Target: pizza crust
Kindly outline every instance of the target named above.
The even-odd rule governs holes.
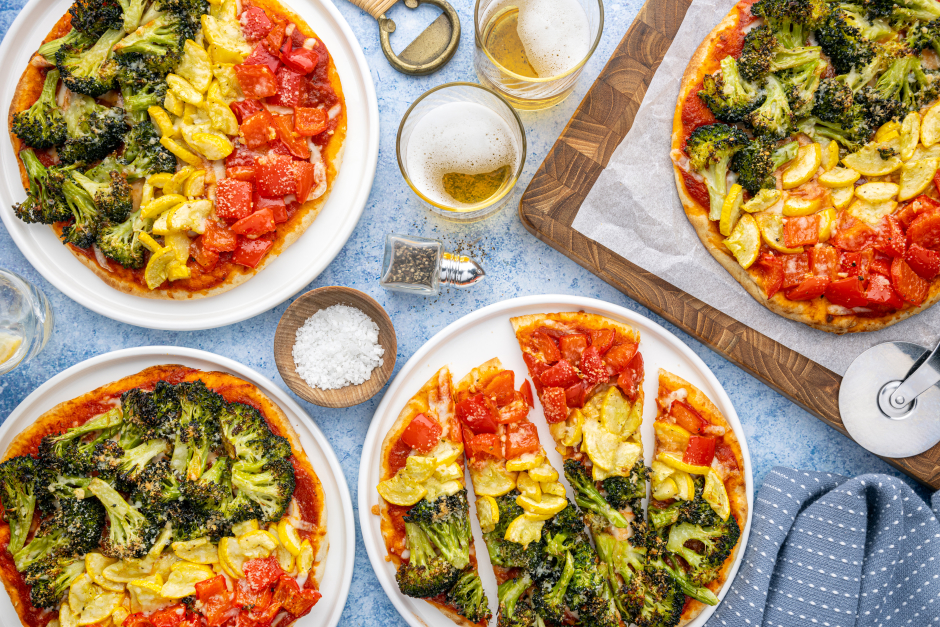
[[[341,165],[347,128],[347,110],[341,82],[332,56],[330,54],[328,76],[341,105],[337,127],[330,141],[321,150],[327,173],[327,190],[318,198],[304,203],[286,226],[278,229],[275,244],[255,269],[233,264],[231,271],[222,283],[209,289],[192,290],[172,287],[173,283],[164,283],[170,286],[153,290],[101,266],[95,258],[70,245],[68,249],[82,264],[113,289],[135,296],[161,300],[191,300],[211,297],[228,291],[249,280],[275,260],[277,256],[295,242],[317,218],[329,198]],[[8,114],[8,123],[12,128],[12,119],[15,114],[30,107],[41,92],[44,80],[41,71],[33,64],[39,56],[35,55],[19,80]],[[252,0],[252,4],[264,10],[279,14],[293,22],[304,35],[312,37],[317,35],[303,19],[277,0]],[[62,36],[71,29],[71,16],[67,12],[57,23],[43,41],[47,42]],[[28,178],[18,152],[24,146],[11,130],[10,135],[19,166],[24,189],[28,188]],[[50,225],[57,237],[61,238],[62,225]],[[113,262],[117,268],[123,269],[117,262]],[[207,173],[212,165],[207,165]]]
[[[719,64],[712,51],[722,42],[723,33],[737,28],[741,16],[739,2],[716,26],[695,51],[683,75],[674,117],[671,144],[676,187],[686,215],[702,243],[715,260],[759,303],[774,313],[817,329],[838,334],[875,331],[885,328],[923,311],[940,301],[940,277],[932,282],[928,296],[921,305],[876,317],[862,317],[854,314],[844,315],[829,314],[827,310],[828,301],[820,298],[812,301],[789,301],[781,291],[768,300],[762,287],[762,278],[757,270],[750,271],[743,268],[722,242],[724,238],[719,232],[717,221],[708,220],[709,207],[700,205],[689,193],[683,177],[683,170],[675,161],[685,159],[684,148],[682,113],[686,101],[697,96],[694,91],[705,75],[715,71]]]

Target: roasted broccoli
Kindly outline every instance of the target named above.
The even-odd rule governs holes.
[[[120,6],[113,0],[75,0],[69,10],[72,28],[77,31],[84,33],[91,37],[97,38],[106,31],[110,29],[117,30],[123,28],[123,12]]]
[[[261,464],[254,464],[239,460],[233,464],[231,476],[233,486],[261,508],[262,520],[268,522],[280,520],[287,508],[293,495],[295,484],[295,477],[292,464],[289,460],[280,459]]]
[[[147,3],[146,0],[117,0],[123,13],[123,19],[122,28],[124,32],[131,33],[135,31],[140,24],[143,13]]]
[[[610,523],[617,527],[624,528],[628,527],[629,523],[625,516],[611,506],[600,493],[588,472],[581,463],[570,458],[564,462],[564,472],[567,479],[576,492],[575,501],[582,510],[595,512],[606,518]],[[696,129],[689,138],[688,149],[693,152],[698,152],[699,148],[696,134],[704,135],[708,133],[707,129],[725,125],[715,124]],[[694,162],[695,158],[690,154]],[[730,153],[727,160],[730,161]]]
[[[180,20],[171,14],[162,14],[129,34],[115,45],[115,52],[121,64],[130,69],[141,68],[151,73],[164,75],[172,71],[181,60],[183,43],[189,36],[187,26]]]
[[[524,513],[515,501],[520,492],[513,490],[508,493],[496,498],[499,514],[499,518],[494,530],[483,535],[488,552],[492,563],[505,568],[511,568],[515,567],[528,569],[538,563],[539,555],[537,543],[532,543],[527,547],[505,539],[505,533],[510,523]]]
[[[421,500],[409,510],[405,517],[405,521],[418,525],[447,560],[458,570],[464,569],[469,563],[469,546],[471,538],[469,519],[469,508],[465,490],[461,490],[451,496],[443,495],[432,501],[425,499]]]
[[[929,21],[940,18],[940,5],[932,0],[869,0],[866,5],[872,15],[890,17],[891,21],[897,25],[904,25]]]
[[[931,48],[940,56],[940,18],[926,22],[913,24],[908,27],[906,34],[905,44],[915,51],[919,52],[927,48]]]
[[[47,149],[61,144],[66,140],[67,129],[65,120],[57,105],[56,94],[60,74],[58,70],[52,68],[46,75],[43,88],[36,102],[27,109],[16,114],[13,118],[11,126],[12,132],[28,145],[41,149]]]
[[[161,172],[173,173],[176,169],[176,157],[160,143],[160,135],[155,126],[148,120],[144,120],[137,123],[125,137],[125,149],[120,162],[113,165],[122,171],[129,180],[137,180]]]
[[[791,48],[803,46],[810,32],[814,30],[830,13],[830,8],[825,0],[761,0],[751,6],[751,13],[756,16],[763,17],[765,21],[774,31],[779,41],[784,47]]]
[[[744,38],[741,53],[737,61],[739,71],[743,79],[757,83],[763,79],[770,71],[770,62],[778,46],[776,37],[771,29],[767,26],[757,26],[748,31]]]
[[[58,150],[59,159],[65,164],[80,163],[90,164],[103,158],[120,146],[127,130],[123,114],[120,109],[106,107],[97,103],[92,98],[78,94],[72,94],[69,105],[64,114],[68,132],[66,141]]]
[[[820,46],[832,63],[839,74],[846,74],[854,68],[861,68],[869,64],[875,58],[876,46],[864,36],[851,17],[839,8],[835,8],[828,17],[815,31],[816,38]]]
[[[65,198],[73,217],[74,221],[63,229],[62,238],[65,243],[71,244],[79,248],[88,248],[92,246],[96,239],[99,227],[103,217],[96,207],[90,195],[70,178],[63,182],[62,188]]]
[[[182,383],[176,386],[176,390],[181,409],[177,432],[188,447],[188,460],[185,477],[188,482],[196,482],[207,467],[210,453],[221,448],[221,441],[218,415],[225,402],[221,396],[208,389],[201,380],[189,383]]]
[[[25,167],[29,182],[26,201],[14,205],[13,209],[18,218],[28,223],[37,223],[50,224],[71,219],[72,215],[61,191],[58,179],[39,159],[31,149],[27,149],[20,152],[20,157]]]
[[[557,624],[562,624],[567,612],[565,601],[568,586],[575,573],[574,560],[570,552],[564,552],[563,565],[560,577],[554,581],[545,581],[535,587],[532,596],[533,605],[539,616],[550,623]]]
[[[0,465],[0,478],[3,488],[0,492],[0,502],[3,506],[5,519],[9,526],[10,532],[8,547],[9,553],[14,554],[22,548],[30,531],[37,504],[37,492],[41,487],[38,481],[38,470],[36,461],[31,456],[19,456],[7,460]]]
[[[886,20],[881,17],[868,13],[865,7],[857,4],[842,3],[838,5],[838,9],[843,13],[849,24],[857,28],[863,37],[873,42],[888,38],[892,38],[895,34],[890,25]]]
[[[30,601],[34,607],[41,608],[56,609],[73,581],[85,572],[85,561],[82,555],[64,557],[50,556],[31,565],[24,574],[24,580],[30,587]]]
[[[85,48],[90,46],[97,40],[97,35],[91,36],[85,34],[74,28],[63,36],[45,43],[40,46],[37,52],[51,65],[55,65],[56,61],[56,56],[60,48],[66,45],[70,45],[79,48]]]
[[[787,71],[781,75],[785,88],[790,109],[796,117],[805,117],[810,113],[815,103],[815,94],[821,82],[821,77],[827,66],[820,58],[810,62]]]
[[[405,524],[407,546],[409,551],[408,563],[400,566],[396,574],[396,580],[402,593],[408,596],[419,598],[434,597],[451,589],[460,576],[460,571],[447,560],[437,555],[433,544],[419,525],[407,522]]]
[[[744,132],[734,127],[721,124],[712,124],[699,127],[692,132],[686,143],[686,152],[689,156],[691,168],[703,177],[710,196],[710,219],[719,219],[727,190],[727,174],[729,163],[736,152],[746,146],[749,140]],[[582,474],[590,485],[590,479],[582,470]],[[766,103],[751,115],[761,112]],[[567,477],[569,462],[565,463]],[[626,520],[624,524],[616,525],[625,527]]]
[[[253,407],[239,403],[230,403],[220,409],[219,422],[221,429],[222,443],[228,455],[249,462],[255,462],[265,460],[271,453],[268,444],[273,434],[259,411]]]
[[[917,110],[922,106],[934,100],[937,94],[936,76],[924,71],[919,57],[912,55],[906,57],[894,59],[876,81],[874,89],[881,99],[889,101],[900,101],[904,113]]]
[[[681,522],[671,527],[666,548],[671,552],[682,557],[689,567],[688,578],[696,585],[703,586],[714,580],[727,557],[731,554],[740,536],[740,530],[734,517],[730,515],[728,521],[720,521],[712,526],[702,526],[687,522]],[[690,542],[696,549],[688,547]]]
[[[63,474],[82,474],[91,470],[90,457],[85,454],[89,449],[80,450],[83,438],[93,433],[97,436],[111,437],[123,422],[121,410],[115,409],[94,418],[79,426],[58,434],[43,436],[38,449],[39,461],[43,468],[60,470]]]
[[[758,87],[741,77],[735,57],[727,56],[721,62],[721,70],[713,75],[706,75],[703,80],[703,89],[697,93],[713,113],[717,119],[727,122],[738,122],[743,121],[745,116],[762,103],[764,98]]]
[[[58,500],[59,507],[53,515],[42,522],[34,538],[27,544],[13,555],[15,567],[22,572],[41,560],[53,557],[83,554],[98,546],[104,526],[104,511],[94,499],[62,498]]]
[[[636,515],[639,510],[639,501],[646,496],[646,483],[649,478],[649,469],[643,463],[642,459],[636,462],[629,475],[625,477],[611,477],[603,480],[602,484],[605,494],[606,501],[614,508],[619,510],[629,507]]]
[[[123,108],[134,121],[135,126],[141,123],[149,123],[147,111],[149,107],[162,105],[168,88],[164,75],[149,72],[137,67],[131,68],[123,67],[119,73],[118,80],[122,96]]]
[[[488,622],[492,615],[479,576],[473,572],[465,572],[457,581],[447,594],[447,600],[454,605],[459,613],[473,623],[482,621]]]
[[[142,268],[145,262],[145,248],[139,238],[140,233],[148,231],[152,222],[140,219],[140,210],[130,215],[124,222],[116,223],[108,222],[100,227],[96,242],[98,247],[104,255],[127,268]]]
[[[845,121],[849,120],[853,117],[852,109],[854,102],[853,91],[844,81],[837,78],[826,78],[821,80],[815,94],[815,99],[812,111],[812,115],[825,122],[840,124]]]
[[[106,511],[109,523],[108,536],[102,544],[102,551],[108,556],[122,559],[142,557],[153,544],[160,530],[158,526],[125,500],[111,485],[99,478],[95,478],[89,483],[88,490],[99,499]]]
[[[770,140],[781,139],[790,133],[793,123],[793,114],[789,105],[783,82],[776,76],[772,74],[766,77],[765,84],[766,98],[762,105],[749,114],[746,119],[755,135]]]
[[[72,178],[92,196],[93,200],[103,219],[115,222],[122,222],[127,219],[133,208],[132,191],[130,186],[122,174],[112,170],[107,178],[94,180],[76,171],[72,173]]]
[[[643,605],[643,596],[639,578],[645,566],[646,546],[635,547],[631,540],[619,541],[609,534],[603,533],[594,536],[595,544],[599,558],[606,564],[609,582],[618,608],[625,622],[629,623],[637,617]]]
[[[497,627],[536,627],[539,620],[529,598],[522,598],[532,585],[532,581],[528,574],[524,574],[512,579],[507,580],[498,587],[498,598],[499,606]]]
[[[171,470],[168,462],[164,459],[148,464],[140,474],[132,497],[134,502],[141,503],[142,507],[150,513],[161,513],[167,509],[175,509],[179,504],[182,497],[179,480]]]
[[[56,64],[61,73],[61,78],[70,91],[94,97],[99,96],[116,87],[118,65],[113,55],[113,48],[124,35],[124,31],[117,29],[109,29],[102,34],[91,47],[79,45],[79,42],[72,42],[62,45],[56,53]]]
[[[130,449],[124,449],[115,440],[106,440],[96,445],[92,458],[95,465],[101,476],[114,480],[121,489],[129,490],[136,486],[138,480],[147,465],[157,456],[166,452],[166,441],[158,439],[144,442]]]

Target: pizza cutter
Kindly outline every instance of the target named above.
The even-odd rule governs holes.
[[[351,0],[351,2],[374,17],[378,21],[381,47],[390,64],[397,70],[405,74],[418,75],[430,74],[444,66],[452,57],[458,46],[461,30],[457,11],[445,0],[404,0],[405,6],[412,10],[423,4],[429,4],[441,8],[443,12],[413,41],[398,56],[393,50],[390,43],[390,34],[396,31],[396,23],[385,16],[385,12],[393,6],[397,0]]]
[[[928,450],[940,441],[940,344],[931,351],[916,344],[905,342],[888,342],[874,346],[857,357],[844,375],[839,394],[839,404],[842,421],[852,438],[869,451],[884,457],[897,458],[913,456]]]

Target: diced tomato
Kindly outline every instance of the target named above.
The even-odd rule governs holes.
[[[552,367],[542,373],[540,380],[543,386],[550,387],[559,387],[566,388],[579,382],[581,378],[578,373],[570,363],[566,359],[561,359]]]
[[[603,329],[589,331],[590,341],[591,345],[595,347],[602,356],[612,347],[616,335],[614,331],[610,329],[605,328]]]
[[[539,378],[542,372],[548,369],[550,366],[536,357],[528,353],[523,353],[523,359],[527,366],[537,393],[541,394],[542,387]]]
[[[565,389],[566,402],[566,406],[570,408],[579,408],[583,407],[586,395],[587,389],[584,382],[580,382]]]
[[[715,450],[715,457],[727,468],[731,470],[739,469],[733,449],[723,441],[718,441]]]
[[[638,344],[633,342],[624,342],[626,343],[616,344],[604,354],[603,360],[612,372],[612,374],[617,374],[624,370],[637,353]]]
[[[275,22],[265,39],[265,44],[272,53],[279,54],[285,33],[285,24],[280,22]]]
[[[846,278],[830,282],[825,288],[824,294],[829,301],[835,304],[848,308],[861,307],[867,304],[868,300],[866,296],[866,279],[859,276],[851,276]]]
[[[852,276],[859,276],[863,278],[867,278],[870,272],[871,263],[874,257],[873,251],[869,249],[861,252],[843,252],[840,261],[840,272]]]
[[[869,281],[865,297],[869,305],[875,305],[885,307],[892,309],[899,309],[903,307],[903,300],[892,287],[889,278],[880,274],[873,274]]]
[[[286,144],[279,139],[274,139],[268,146],[267,155],[278,155],[290,157],[293,162],[293,156]]]
[[[252,184],[248,182],[228,179],[223,179],[216,184],[216,205],[215,209],[217,216],[229,223],[236,222],[252,214]]]
[[[320,592],[314,588],[305,588],[301,590],[294,579],[287,575],[282,575],[274,592],[274,601],[278,604],[294,618],[298,618],[307,614],[322,596]]]
[[[428,453],[436,447],[442,434],[442,427],[436,420],[422,413],[413,418],[401,435],[401,440],[410,447],[422,453]]]
[[[940,251],[940,212],[930,212],[916,218],[911,224],[907,232],[907,234],[912,244],[916,244],[924,248],[936,251]]]
[[[305,75],[311,73],[316,67],[319,60],[318,52],[302,47],[292,49],[288,52],[282,52],[280,56],[281,62],[292,70]]]
[[[239,579],[234,586],[235,590],[233,602],[233,605],[246,611],[250,611],[256,608],[267,608],[271,603],[273,598],[273,594],[270,587],[266,587],[259,589],[255,589],[247,579]]]
[[[809,250],[809,265],[811,273],[817,276],[825,276],[834,279],[839,271],[839,253],[834,247],[827,245],[817,245]]]
[[[245,181],[253,183],[255,172],[255,159],[261,154],[254,150],[250,149],[239,140],[234,143],[234,150],[225,160],[225,174],[226,178]]]
[[[782,287],[784,281],[785,275],[782,262],[779,257],[771,253],[762,253],[757,260],[756,264],[761,273],[763,281],[763,288],[767,299],[772,298]]]
[[[484,394],[495,402],[498,407],[502,407],[512,402],[514,397],[514,372],[510,370],[503,370],[496,375],[489,383],[484,390]]]
[[[801,246],[811,246],[816,244],[818,240],[820,216],[816,214],[808,216],[791,217],[785,220],[784,225],[784,238],[786,246],[793,248]]]
[[[302,136],[312,136],[317,135],[326,130],[329,121],[327,112],[322,109],[309,107],[295,107],[294,119],[296,132]]]
[[[503,457],[502,446],[498,435],[494,433],[482,433],[484,434],[471,435],[469,440],[465,437],[465,445],[468,455],[472,458],[478,458],[482,456],[490,456],[499,459]]]
[[[230,108],[236,116],[239,124],[243,123],[246,119],[259,112],[264,110],[263,104],[258,100],[250,99],[239,101],[234,101],[230,104]]]
[[[522,421],[508,425],[506,432],[505,449],[505,455],[506,459],[513,459],[525,453],[534,453],[540,451],[540,445],[536,426],[532,423],[528,421]]]
[[[205,222],[205,230],[202,236],[202,246],[208,250],[212,250],[216,252],[231,252],[235,250],[237,245],[237,236],[225,225],[215,220],[207,219]]]
[[[585,383],[589,385],[594,385],[605,382],[609,380],[609,374],[606,366],[598,350],[593,346],[589,346],[582,352],[579,366]]]
[[[186,608],[181,602],[172,606],[153,612],[150,616],[150,620],[154,627],[177,627],[185,617],[186,613]]]
[[[519,389],[520,393],[529,407],[534,407],[534,401],[531,388],[531,385],[528,379],[525,379]]]
[[[296,187],[292,159],[287,156],[270,154],[259,157],[256,161],[256,171],[255,182],[260,195],[268,197],[281,197],[296,192]]]
[[[457,403],[456,412],[458,419],[476,434],[485,433],[497,433],[497,413],[496,409],[483,394],[476,394]]]
[[[314,165],[308,161],[294,161],[293,164],[296,189],[296,196],[300,202],[306,202],[315,183],[316,183],[315,174],[316,170]]]
[[[782,287],[786,289],[800,285],[810,274],[809,256],[807,252],[797,254],[787,254],[782,257],[784,276]]]
[[[254,182],[255,171],[253,167],[250,168],[246,167],[236,166],[231,168],[226,168],[225,174],[226,178],[248,182]]]
[[[277,89],[277,93],[268,99],[268,102],[273,105],[287,107],[296,107],[300,100],[303,84],[303,76],[283,66],[278,68],[276,73]]]
[[[522,419],[527,417],[530,409],[522,395],[513,391],[514,399],[511,403],[499,409],[498,414],[498,420],[500,424],[508,424]]]
[[[676,400],[672,402],[669,412],[671,416],[675,419],[677,425],[697,436],[708,423],[693,407],[681,401]]]
[[[252,115],[241,124],[239,130],[239,134],[244,144],[250,149],[259,148],[265,145],[277,137],[276,131],[273,127],[273,117],[267,110],[263,110]]]
[[[259,99],[273,96],[277,90],[277,85],[273,69],[268,65],[262,64],[242,63],[234,66],[234,70],[242,91],[246,98],[254,98]],[[259,43],[255,50],[262,48]],[[271,55],[264,49],[265,54]]]
[[[830,243],[843,250],[850,251],[859,251],[872,243],[877,237],[877,233],[871,226],[843,211],[840,215],[836,226],[830,239]]]
[[[264,558],[256,558],[247,560],[243,565],[242,569],[247,579],[253,590],[257,592],[271,587],[284,572],[275,556]]]
[[[122,623],[122,627],[153,627],[153,624],[148,617],[141,613],[135,613],[127,617]]]
[[[249,239],[245,237],[239,237],[237,246],[232,257],[232,262],[242,265],[253,268],[257,266],[268,252],[273,246],[273,241],[263,238],[253,239]]]
[[[207,249],[203,246],[203,237],[201,236],[193,240],[190,246],[190,255],[205,271],[210,272],[214,269],[218,262],[220,254],[216,251]]]
[[[643,378],[644,374],[644,364],[642,354],[637,352],[631,360],[618,376],[617,385],[628,399],[632,402],[636,400],[639,392],[639,385]]]
[[[265,208],[257,211],[231,225],[232,232],[240,235],[244,235],[249,238],[255,238],[276,229],[273,213],[270,208]]]
[[[875,249],[891,257],[903,257],[906,251],[907,244],[905,234],[896,218],[890,215],[884,217],[879,227],[878,236],[874,244]]]
[[[934,279],[940,272],[940,253],[925,248],[917,244],[913,244],[906,254],[905,259],[912,269],[921,277],[929,281]]]
[[[717,443],[715,438],[706,436],[692,435],[683,455],[683,462],[691,465],[706,466],[710,466],[714,457]]]
[[[278,138],[286,145],[292,155],[300,159],[309,159],[311,154],[308,146],[306,140],[294,134],[292,130],[292,126],[290,116],[286,115],[278,115],[274,117],[274,128]]]
[[[255,7],[249,7],[243,11],[239,17],[242,32],[248,41],[256,41],[266,37],[274,25],[262,9]]]
[[[829,282],[829,277],[824,277],[810,276],[806,278],[797,286],[786,290],[785,295],[788,300],[798,301],[805,300],[811,300],[823,295]]]
[[[918,275],[904,259],[899,258],[895,258],[892,264],[892,283],[894,288],[903,300],[912,304],[918,306],[923,302],[929,291],[929,283]]]
[[[286,205],[282,198],[269,198],[261,196],[257,191],[253,195],[253,207],[255,211],[266,208],[268,208],[273,212],[275,223],[281,224],[287,221],[288,217]]]
[[[291,598],[299,594],[301,590],[295,579],[289,575],[285,574],[280,577],[273,593],[273,602],[283,607],[290,602]]]
[[[572,363],[579,363],[581,354],[588,345],[589,339],[587,335],[581,334],[567,334],[558,339],[560,350],[564,358]]]
[[[880,252],[876,252],[870,264],[869,270],[869,274],[879,274],[890,278],[890,269],[892,258]]]
[[[201,613],[189,611],[184,619],[179,623],[179,627],[209,627],[205,616]]]
[[[267,67],[274,76],[280,66],[280,62],[277,56],[272,54],[268,49],[264,43],[258,43],[243,62],[244,65],[262,65]]]
[[[542,403],[546,421],[551,424],[565,421],[567,418],[567,410],[565,389],[558,387],[548,387],[543,390],[540,398]]]
[[[231,606],[231,598],[224,575],[219,575],[211,579],[194,584],[197,598],[202,604],[202,611],[206,618],[208,627],[217,627],[223,624],[228,618],[228,612]]]
[[[287,220],[290,220],[293,215],[297,213],[297,212],[301,207],[301,203],[295,200],[294,200],[287,204],[287,210],[286,208],[287,216]],[[276,219],[277,221],[277,214]]]
[[[921,215],[937,211],[940,207],[940,203],[925,195],[921,195],[903,206],[895,215],[904,229],[908,229],[915,219]]]
[[[540,331],[535,331],[531,337],[531,342],[537,353],[543,361],[550,365],[561,359],[561,353],[554,339]]]

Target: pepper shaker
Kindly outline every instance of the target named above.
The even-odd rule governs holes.
[[[475,260],[466,256],[458,256],[444,250],[441,242],[427,238],[397,234],[387,234],[380,285],[386,289],[430,296],[439,294],[442,285],[450,285],[460,288],[471,286],[485,278],[485,272]]]

